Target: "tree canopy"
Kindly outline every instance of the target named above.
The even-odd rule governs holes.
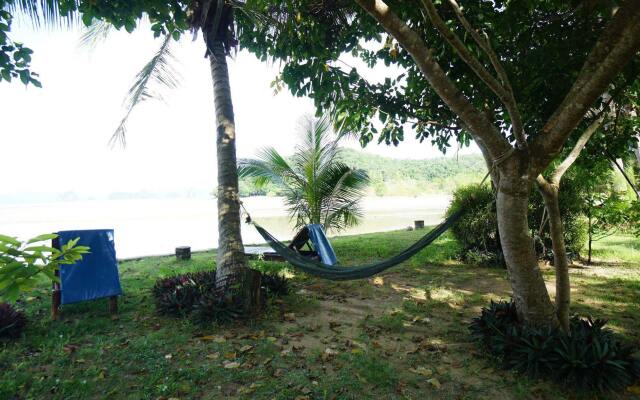
[[[444,150],[454,141],[467,145],[471,138],[465,124],[446,104],[425,78],[408,50],[362,9],[351,2],[339,1],[326,2],[300,1],[295,15],[291,15],[291,7],[288,1],[253,0],[248,3],[272,14],[280,23],[276,26],[263,26],[240,35],[241,45],[263,58],[276,59],[285,63],[279,78],[295,96],[310,95],[318,108],[334,108],[342,117],[343,128],[359,133],[364,144],[378,135],[378,140],[393,143],[403,140],[408,123],[418,138],[430,140]],[[457,37],[461,47],[478,59],[484,69],[488,70],[494,62],[491,58],[497,54],[502,67],[498,77],[479,77],[438,32],[438,28],[425,14],[425,10],[413,2],[389,1],[388,5],[407,26],[418,34],[432,51],[433,59],[445,68],[450,79],[475,107],[487,113],[511,143],[515,141],[514,131],[521,130],[528,139],[534,137],[560,104],[573,84],[590,51],[611,16],[611,5],[592,2],[573,3],[558,1],[537,2],[518,0],[514,1],[480,1],[464,2],[464,20],[477,31],[481,41],[475,42],[458,18],[456,8],[446,1],[438,8],[439,20]],[[640,61],[637,57],[616,80],[617,84],[636,76]],[[386,79],[377,82],[366,78],[366,68],[389,66],[385,69]],[[493,92],[503,74],[508,77],[512,93]],[[518,103],[517,111],[510,112],[503,100]],[[514,116],[522,127],[512,129]],[[488,56],[482,46],[491,49]]]

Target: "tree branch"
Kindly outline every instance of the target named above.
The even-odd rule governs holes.
[[[575,82],[563,101],[546,123],[538,136],[531,145],[532,151],[535,156],[532,165],[534,171],[542,172],[561,150],[563,145],[571,132],[582,119],[587,111],[622,69],[634,56],[640,48],[640,0],[627,0],[619,8],[592,49]]]
[[[481,142],[480,147],[486,149],[494,160],[510,150],[511,146],[494,125],[478,110],[472,104],[458,89],[448,77],[434,58],[431,51],[419,35],[394,13],[388,7],[382,0],[357,0],[358,4],[383,26],[386,31],[392,35],[411,55],[429,83],[435,91],[453,112],[457,114],[469,129],[477,142]]]
[[[563,176],[566,172],[577,159],[588,141],[602,124],[605,115],[603,112],[600,117],[591,123],[580,136],[570,153],[554,171],[550,178],[551,183],[555,184],[559,184]]]
[[[621,174],[622,174],[626,181],[629,185],[634,191],[638,200],[640,200],[640,191],[632,181],[624,169],[617,161],[612,155],[612,154],[607,151],[606,152],[607,156],[610,160],[617,168]]]
[[[521,115],[518,109],[513,90],[507,75],[497,55],[493,49],[488,38],[483,38],[471,25],[462,12],[458,4],[455,0],[449,0],[449,3],[452,7],[458,19],[462,25],[478,45],[487,55],[492,65],[500,80],[505,91],[505,100],[501,99],[505,105],[512,121],[512,129],[517,142],[521,148],[527,147],[526,137],[525,137]]]
[[[505,89],[496,78],[492,76],[489,72],[476,57],[472,55],[460,38],[448,27],[439,15],[431,0],[421,0],[422,3],[430,19],[434,26],[462,59],[483,82],[498,96],[501,100],[507,96]]]

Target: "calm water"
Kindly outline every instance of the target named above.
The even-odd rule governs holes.
[[[217,233],[216,200],[207,200],[138,200],[73,202],[30,205],[0,206],[0,233],[21,238],[28,238],[44,233],[62,230],[111,228],[115,230],[116,248],[119,259],[164,254],[172,254],[176,246],[189,245],[194,251],[216,248],[218,237]],[[439,222],[450,200],[447,194],[413,198],[393,197],[378,198],[374,197],[364,199],[365,217],[361,225],[338,234],[344,235],[401,229],[413,225],[414,220],[424,220],[427,225]],[[253,218],[281,240],[290,239],[294,233],[281,199],[270,197],[253,197],[242,200]],[[263,242],[253,227],[243,224],[242,232],[244,244],[256,244]]]

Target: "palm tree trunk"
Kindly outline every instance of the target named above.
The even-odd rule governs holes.
[[[226,56],[222,41],[216,40],[211,44],[212,52],[209,57],[213,85],[215,109],[217,128],[217,151],[218,185],[217,192],[218,224],[217,281],[216,285],[220,287],[246,274],[248,269],[241,236],[241,226],[239,196],[235,141],[236,137],[234,114]]]

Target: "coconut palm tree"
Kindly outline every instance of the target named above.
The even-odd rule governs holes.
[[[217,203],[218,209],[217,286],[233,281],[230,277],[245,276],[248,269],[241,236],[241,226],[238,177],[236,155],[236,136],[233,105],[232,101],[228,68],[226,59],[231,49],[237,45],[234,33],[234,8],[223,0],[205,0],[200,2],[194,2],[190,21],[192,30],[201,29],[206,46],[206,55],[209,60],[213,85],[216,121],[217,121],[217,156],[218,178]]]
[[[216,121],[218,181],[218,229],[219,233],[217,259],[217,287],[226,287],[234,283],[235,277],[248,276],[248,267],[244,254],[240,228],[241,224],[236,156],[236,133],[227,62],[230,50],[236,47],[234,9],[243,7],[244,3],[240,1],[211,0],[189,1],[186,13],[190,30],[195,34],[201,30],[205,45],[205,56],[209,61],[213,85]],[[138,74],[127,96],[125,114],[111,140],[124,142],[127,121],[133,109],[140,103],[148,99],[161,97],[160,89],[172,88],[178,85],[178,75],[172,66],[171,39],[175,32],[165,32],[166,34],[157,52]],[[61,17],[58,1],[50,0],[22,0],[9,4],[12,10],[24,13],[36,21],[62,21],[67,19]],[[84,36],[81,42],[92,44],[107,36],[111,25],[107,22],[94,20],[94,24]],[[79,21],[77,12],[69,20]],[[248,303],[253,304],[255,299],[249,299]]]
[[[270,182],[276,185],[280,188],[290,215],[298,228],[310,223],[322,224],[327,229],[338,231],[357,224],[362,216],[360,203],[370,179],[364,170],[352,168],[340,160],[340,151],[337,138],[332,138],[331,123],[327,115],[319,119],[305,118],[301,124],[303,137],[302,143],[296,147],[296,153],[288,160],[272,148],[264,148],[256,159],[244,159],[239,161],[239,176],[252,178],[257,186],[262,186]]]

